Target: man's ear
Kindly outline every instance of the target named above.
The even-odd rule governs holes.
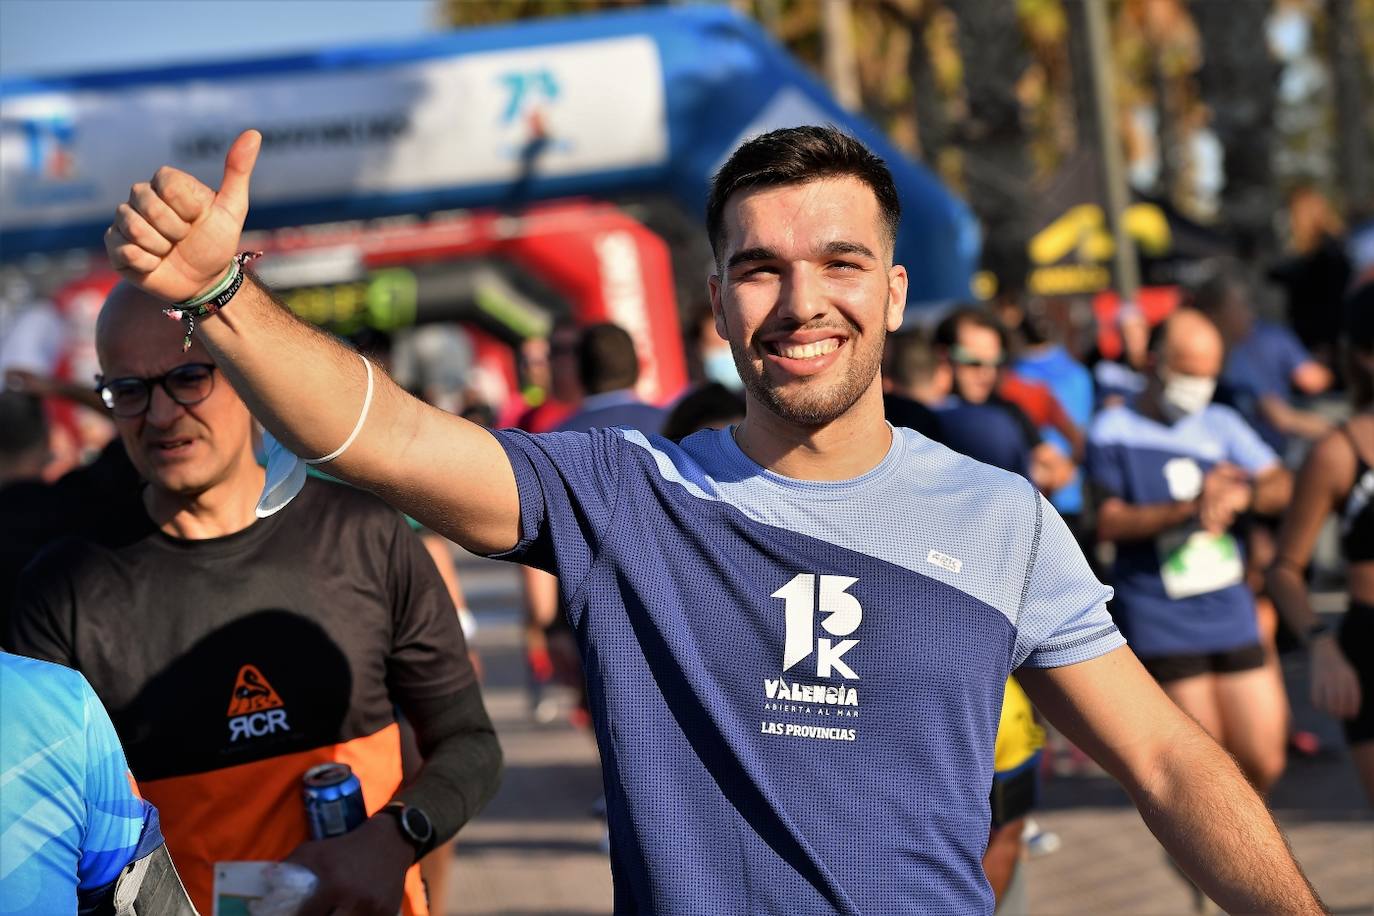
[[[717,333],[722,339],[729,341],[728,328],[725,319],[721,293],[722,281],[718,274],[713,273],[708,276],[708,293],[714,325]]]
[[[887,330],[894,333],[900,329],[902,325],[905,311],[909,279],[905,267],[901,265],[894,265],[888,269],[889,297],[886,314],[886,322]]]

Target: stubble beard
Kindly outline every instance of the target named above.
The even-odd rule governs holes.
[[[847,413],[867,391],[878,374],[885,343],[886,327],[880,324],[876,338],[869,344],[851,354],[840,380],[829,382],[813,379],[801,383],[799,391],[787,392],[769,378],[760,360],[756,361],[742,346],[730,341],[731,350],[737,370],[749,394],[777,417],[790,424],[802,427],[815,428],[827,425]],[[852,335],[844,346],[853,346],[859,338]]]

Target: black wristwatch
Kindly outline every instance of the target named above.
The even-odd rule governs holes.
[[[435,834],[432,822],[423,810],[399,801],[393,801],[384,807],[383,812],[393,816],[396,820],[402,836],[414,847],[417,861],[430,851],[434,844]]]
[[[1333,626],[1324,620],[1319,620],[1307,630],[1306,639],[1308,644],[1317,637],[1327,635],[1333,632]]]

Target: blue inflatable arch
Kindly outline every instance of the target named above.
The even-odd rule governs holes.
[[[841,108],[822,85],[751,21],[723,7],[687,6],[533,21],[440,34],[403,44],[346,47],[299,55],[65,77],[0,81],[0,120],[7,154],[0,170],[0,258],[61,249],[96,247],[113,206],[157,165],[167,161],[216,182],[225,147],[243,126],[263,128],[267,141],[255,178],[252,229],[483,207],[507,207],[552,198],[669,192],[691,215],[703,213],[709,178],[739,141],[768,129],[805,123],[832,123],[860,138],[889,162],[904,206],[897,258],[910,270],[912,302],[963,299],[978,258],[979,232],[969,209],[923,168],[899,152],[875,126]]]

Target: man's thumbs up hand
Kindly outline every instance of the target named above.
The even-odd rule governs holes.
[[[118,206],[115,219],[105,234],[105,244],[110,263],[123,277],[153,296],[169,302],[188,300],[212,288],[227,272],[231,258],[237,253],[242,227],[248,211],[250,177],[260,149],[261,136],[256,130],[242,132],[229,149],[219,190],[214,191],[189,174],[165,165],[149,181],[133,185],[127,202]]]

